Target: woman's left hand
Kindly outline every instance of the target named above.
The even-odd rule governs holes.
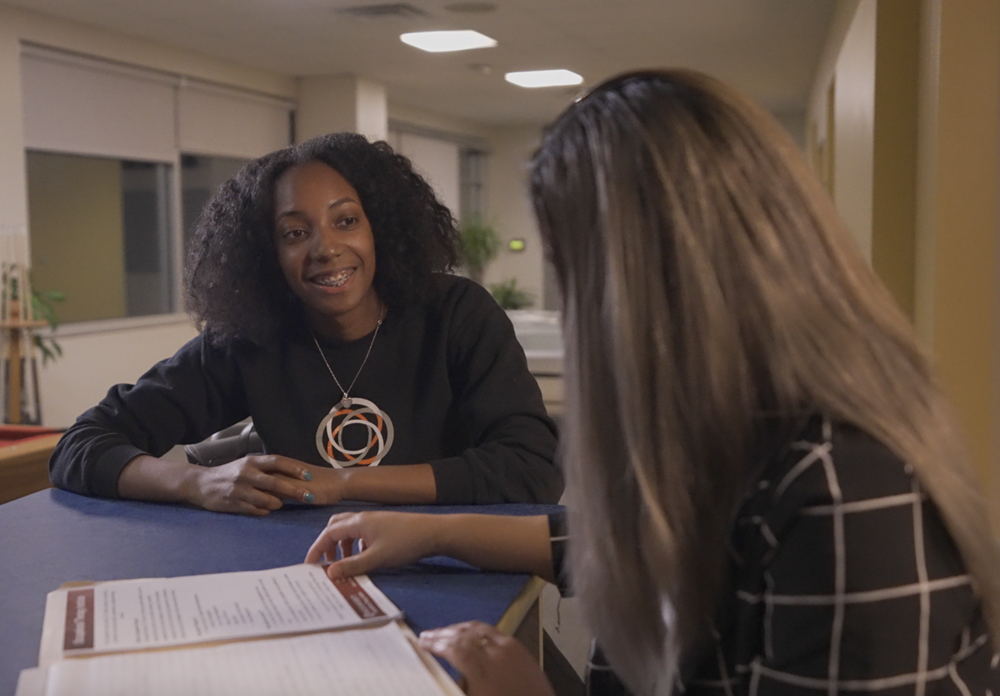
[[[467,696],[507,696],[514,693],[523,696],[555,696],[553,691],[538,663],[517,639],[502,634],[493,627],[481,622],[474,621],[422,632],[419,639],[420,645],[432,653],[449,661],[464,677]]]

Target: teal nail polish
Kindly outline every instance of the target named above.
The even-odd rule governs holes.
[[[303,477],[305,481],[311,481],[313,477],[312,476],[311,472],[307,471],[305,471]]]
[[[306,492],[303,497],[304,501],[307,503],[312,503],[315,501],[315,497],[313,493],[309,492]]]

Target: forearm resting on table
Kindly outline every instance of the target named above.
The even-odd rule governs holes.
[[[268,476],[285,477],[297,487],[309,488],[316,494],[316,504],[333,504],[345,499],[390,504],[428,504],[436,502],[436,488],[433,472],[429,464],[406,466],[381,467],[376,469],[333,469],[313,466],[281,457],[261,456],[246,458],[255,462],[253,469],[262,468]],[[118,493],[123,498],[168,502],[196,502],[199,484],[198,477],[206,474],[211,470],[187,463],[157,458],[150,455],[141,455],[132,459],[123,470],[118,483]],[[299,498],[294,489],[282,490],[285,484],[272,483],[264,486],[264,490],[271,491],[278,497]],[[312,484],[303,484],[301,477],[307,470],[313,475]],[[261,485],[262,477],[253,474],[247,485]],[[223,467],[215,467],[213,473],[220,473]],[[236,462],[224,466],[236,467]]]
[[[431,523],[432,555],[445,555],[484,569],[514,572],[529,572],[554,583],[554,577],[548,521],[546,515],[521,517],[479,514],[446,514],[431,516],[436,519]]]
[[[121,498],[162,502],[186,502],[190,500],[189,489],[196,472],[194,465],[188,463],[157,458],[150,455],[142,455],[134,458],[125,466],[118,480],[118,493]]]

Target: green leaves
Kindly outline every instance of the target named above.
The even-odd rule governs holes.
[[[533,294],[517,286],[517,279],[512,277],[500,283],[490,285],[489,289],[494,298],[501,307],[506,310],[523,309],[531,306],[534,301]]]
[[[475,219],[461,223],[459,230],[461,237],[460,251],[462,263],[471,278],[481,284],[485,268],[498,252],[501,244],[500,238],[494,228],[489,224],[479,219]]]
[[[36,318],[46,321],[51,329],[56,329],[58,325],[58,318],[53,303],[66,301],[65,294],[59,291],[34,291],[32,295],[32,306],[33,314]],[[55,360],[63,354],[61,347],[54,337],[33,334],[33,343],[42,355],[43,366],[50,360]]]
[[[58,325],[58,319],[53,303],[63,302],[66,298],[64,293],[59,291],[31,291],[31,313],[27,316],[21,309],[21,320],[29,316],[46,322],[53,331]],[[26,269],[21,268],[18,263],[1,263],[0,268],[0,297],[4,304],[22,300],[22,285],[30,287],[32,285],[24,275]],[[62,356],[61,345],[51,336],[41,336],[31,330],[32,342],[42,355],[43,365]]]

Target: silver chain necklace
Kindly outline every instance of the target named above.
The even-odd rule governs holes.
[[[380,328],[385,317],[384,309],[375,328],[373,336],[363,361],[349,387],[345,389],[338,380],[321,347],[315,334],[310,327],[310,333],[319,352],[323,361],[338,387],[341,391],[343,395],[342,399],[338,406],[344,408],[349,408],[353,405],[349,394],[366,364]]]

